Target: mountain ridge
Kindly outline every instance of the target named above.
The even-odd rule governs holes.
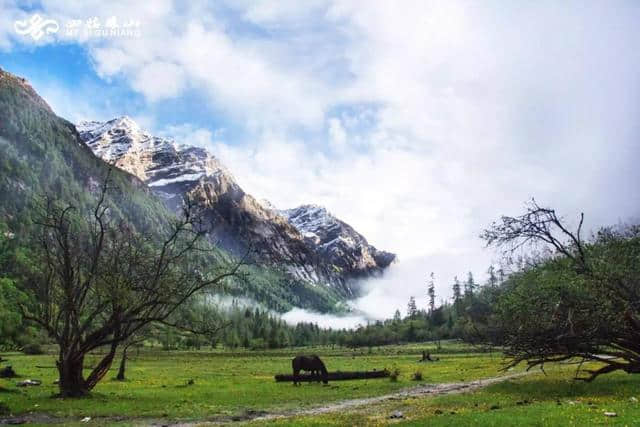
[[[110,165],[95,154],[81,139],[75,125],[57,115],[25,79],[0,69],[0,228],[6,236],[11,236],[13,244],[27,249],[38,242],[38,227],[33,224],[33,216],[40,196],[49,195],[61,203],[71,204],[83,210],[93,207],[100,187],[110,168],[111,191],[108,198],[110,212],[116,218],[121,218],[134,227],[153,232],[168,230],[176,215],[156,193],[134,174]],[[323,312],[342,312],[347,310],[345,299],[333,290],[293,279],[276,268],[260,265],[247,265],[245,279],[231,280],[222,288],[211,290],[228,296],[249,298],[281,313],[296,307]],[[230,261],[230,254],[222,249],[216,249],[209,255],[209,262],[213,265]]]
[[[347,224],[331,215],[325,208],[314,205],[305,205],[291,209],[279,210],[269,203],[257,200],[240,187],[231,173],[214,155],[204,148],[180,144],[171,139],[154,136],[143,130],[130,117],[122,116],[105,122],[87,121],[76,124],[80,137],[95,154],[104,160],[138,177],[173,210],[179,209],[184,196],[188,196],[206,209],[208,218],[214,226],[210,234],[211,240],[237,255],[252,248],[255,252],[257,260],[281,268],[292,277],[316,285],[328,285],[347,298],[355,298],[359,292],[357,285],[359,279],[380,275],[395,259],[395,255],[375,248],[360,234]]]

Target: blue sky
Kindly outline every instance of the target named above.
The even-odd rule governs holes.
[[[314,0],[186,2],[159,0],[145,2],[109,1],[0,1],[0,66],[27,78],[60,115],[73,121],[130,115],[149,131],[208,148],[230,168],[241,185],[250,193],[285,209],[304,203],[319,203],[358,229],[378,247],[397,252],[401,261],[361,304],[363,309],[403,306],[411,293],[424,300],[423,286],[430,270],[436,273],[439,295],[448,296],[453,274],[463,276],[471,269],[479,278],[497,255],[484,250],[478,236],[484,227],[502,214],[517,214],[530,196],[574,219],[584,210],[589,228],[640,217],[637,160],[640,156],[640,51],[637,47],[640,3],[633,1],[543,1],[531,2],[409,1],[405,2]],[[140,21],[139,36],[104,37],[93,34],[66,35],[63,30],[69,20],[94,18]],[[60,31],[37,40],[15,32],[15,22],[31,19],[34,13],[59,22]]]
[[[89,120],[107,120],[120,115],[139,116],[143,122],[153,118],[153,123],[160,123],[164,126],[175,126],[187,123],[193,126],[213,132],[224,127],[228,142],[236,140],[241,132],[232,119],[227,117],[204,99],[196,90],[187,91],[174,99],[155,102],[148,102],[145,97],[130,88],[123,76],[111,76],[105,80],[95,73],[91,58],[83,47],[76,44],[62,43],[39,46],[20,45],[8,52],[0,52],[0,63],[4,68],[29,80],[39,93],[52,103],[57,114],[72,121]]]

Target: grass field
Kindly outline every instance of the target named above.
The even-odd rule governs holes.
[[[241,418],[254,410],[277,413],[294,409],[313,407],[343,400],[381,395],[419,384],[462,382],[501,375],[502,357],[497,353],[474,353],[473,349],[456,343],[446,343],[436,363],[417,363],[420,351],[434,347],[425,345],[377,348],[371,353],[323,348],[231,353],[219,352],[182,352],[144,351],[130,361],[127,382],[114,381],[115,369],[94,391],[90,397],[81,399],[64,399],[52,398],[58,388],[52,383],[56,377],[54,355],[28,356],[17,354],[4,354],[21,377],[43,380],[43,386],[20,389],[15,386],[15,380],[0,380],[0,400],[14,415],[45,414],[61,421],[76,422],[86,416],[93,417],[92,424],[135,424],[153,420],[192,421]],[[460,425],[534,425],[603,424],[640,425],[640,405],[633,397],[640,399],[640,376],[614,375],[603,377],[592,384],[574,383],[570,380],[573,366],[549,367],[547,377],[537,373],[491,386],[473,393],[395,400],[320,416],[302,416],[262,423],[277,425],[373,425],[397,422],[388,418],[393,411],[400,410],[405,415],[399,422],[411,425],[449,425],[453,422]],[[310,384],[295,387],[288,383],[276,383],[272,377],[277,373],[289,373],[291,356],[301,352],[321,354],[330,371],[343,370],[399,369],[401,374],[397,382],[381,379],[332,382],[329,386]],[[411,376],[418,369],[424,374],[421,382],[412,381]],[[608,418],[603,415],[604,410],[617,412],[618,417]]]
[[[299,425],[303,426],[384,425],[391,423],[406,426],[557,426],[581,426],[604,425],[640,426],[640,377],[624,374],[614,374],[600,378],[591,384],[573,382],[574,367],[557,366],[548,368],[546,376],[539,372],[493,385],[471,393],[456,394],[427,398],[422,397],[390,401],[381,404],[355,410],[320,416],[298,417],[258,424],[277,426]],[[396,421],[388,417],[396,411],[401,411],[404,417]],[[605,412],[615,412],[615,417],[606,417]]]

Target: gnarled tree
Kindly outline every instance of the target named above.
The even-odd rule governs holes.
[[[640,374],[640,227],[633,226],[616,229],[603,229],[586,242],[581,235],[583,220],[582,214],[574,231],[551,209],[541,207],[532,199],[523,215],[516,217],[504,217],[484,232],[483,237],[489,245],[501,246],[510,251],[531,243],[543,244],[548,250],[547,255],[510,276],[503,286],[503,293],[496,307],[496,325],[500,330],[498,335],[507,355],[512,357],[511,366],[524,361],[529,367],[542,366],[547,362],[574,360],[579,363],[576,378],[591,381],[599,375],[615,371]]]
[[[118,347],[151,323],[164,321],[190,298],[202,290],[222,283],[225,279],[238,274],[243,261],[232,262],[214,258],[215,252],[204,239],[206,230],[200,216],[187,201],[181,218],[175,220],[164,230],[137,230],[128,222],[112,213],[108,200],[109,182],[108,177],[98,193],[94,208],[89,212],[83,212],[80,208],[45,197],[35,220],[40,230],[40,243],[33,253],[40,268],[29,271],[24,287],[32,297],[21,305],[23,318],[39,324],[59,346],[58,365],[60,395],[72,397],[86,395],[105,376],[112,364]],[[83,373],[85,358],[89,353],[100,348],[105,348],[106,352],[86,377]]]

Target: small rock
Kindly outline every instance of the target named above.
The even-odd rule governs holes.
[[[617,417],[617,413],[615,412],[604,412],[604,415],[608,417]]]
[[[632,402],[637,403],[638,401],[639,400],[635,397],[631,397],[630,400]]]
[[[575,401],[568,401],[568,404],[573,405],[577,404],[576,403]]]
[[[390,415],[389,418],[392,419],[400,419],[404,418],[404,414],[400,411],[396,411]]]
[[[82,419],[81,422],[86,423],[90,421],[91,421],[91,417],[86,417]]]

